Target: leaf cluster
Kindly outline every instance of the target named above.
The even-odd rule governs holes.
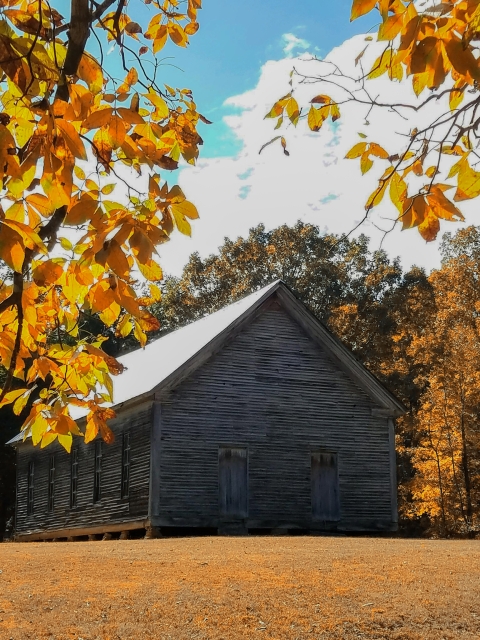
[[[112,376],[121,373],[122,366],[101,347],[106,337],[81,335],[81,322],[87,313],[96,315],[122,339],[131,334],[144,346],[147,332],[158,329],[158,322],[147,308],[161,296],[157,282],[163,278],[157,251],[176,229],[184,234],[191,234],[190,220],[198,218],[198,211],[177,185],[170,186],[159,171],[173,172],[181,161],[194,164],[202,141],[196,125],[209,122],[198,111],[190,90],[159,84],[157,54],[168,41],[184,48],[198,28],[197,16],[202,0],[149,2],[154,14],[145,28],[127,15],[131,7],[123,0],[108,0],[92,4],[84,0],[71,0],[70,23],[46,0],[0,0],[0,264],[9,269],[0,286],[0,362],[7,372],[0,394],[0,406],[11,405],[18,416],[27,406],[30,410],[22,431],[43,447],[56,439],[69,450],[73,435],[83,435],[88,442],[99,432],[107,442],[113,437],[106,421],[115,414],[104,405],[112,403]],[[124,76],[119,79],[110,75],[103,65],[103,48],[109,40],[118,49]],[[69,412],[73,405],[87,413],[87,428],[82,434]],[[88,40],[99,32],[100,59],[87,49]],[[140,283],[148,283],[148,296],[140,293]],[[127,55],[135,60],[134,67],[127,63]]]

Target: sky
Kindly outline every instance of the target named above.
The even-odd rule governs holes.
[[[374,13],[350,24],[349,19],[351,0],[305,0],[301,3],[272,0],[233,2],[226,0],[204,0],[204,7],[199,13],[200,29],[186,50],[171,46],[163,51],[162,81],[172,85],[191,88],[199,111],[214,123],[200,128],[204,143],[197,166],[184,168],[175,176],[188,197],[199,207],[200,219],[194,222],[191,239],[174,232],[171,242],[161,247],[161,261],[165,272],[178,275],[192,252],[197,251],[204,256],[216,251],[226,237],[245,236],[250,228],[262,222],[269,229],[284,223],[293,224],[299,219],[318,225],[325,232],[348,233],[362,220],[366,200],[384,169],[377,166],[362,178],[358,161],[344,160],[345,153],[359,140],[358,132],[397,151],[414,125],[409,113],[398,115],[384,111],[372,113],[366,123],[366,111],[349,105],[342,110],[342,117],[336,124],[328,123],[318,135],[309,132],[306,124],[284,130],[291,156],[286,157],[279,146],[272,145],[259,155],[260,147],[276,134],[273,120],[264,120],[264,116],[275,100],[287,93],[289,74],[293,66],[307,73],[316,73],[320,63],[309,61],[312,56],[333,61],[349,72],[359,74],[353,60],[366,45],[365,34],[376,25]],[[386,234],[393,224],[395,209],[386,203],[381,205],[372,220],[361,225],[355,234],[364,233],[371,238],[371,249],[384,248],[392,257],[399,256],[406,269],[415,264],[430,270],[440,265],[438,241],[427,245],[415,230],[401,232],[398,227]],[[371,82],[374,92],[389,100],[396,98],[415,100],[409,81],[395,84],[381,78]],[[319,86],[296,88],[297,100],[306,102],[317,93],[328,93]],[[376,58],[379,45],[373,41],[363,59],[366,67]],[[143,24],[148,20],[148,6],[141,10],[146,14],[132,17]],[[475,222],[474,207],[467,208],[467,222]],[[441,231],[455,231],[458,225],[446,222]],[[442,108],[432,104],[433,110]]]

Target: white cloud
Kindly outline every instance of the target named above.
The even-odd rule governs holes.
[[[298,50],[305,51],[310,47],[310,43],[303,39],[298,37],[291,33],[287,33],[282,35],[283,51],[286,57],[293,57]]]
[[[345,160],[345,153],[359,140],[358,131],[367,134],[369,140],[381,142],[387,150],[397,150],[405,145],[411,129],[431,120],[436,113],[442,113],[442,105],[432,100],[425,115],[406,110],[401,115],[386,109],[376,109],[368,115],[369,125],[365,120],[368,109],[353,103],[341,105],[342,117],[335,124],[327,123],[318,134],[310,132],[305,124],[284,129],[290,155],[285,157],[278,142],[269,146],[259,155],[261,146],[277,134],[274,130],[274,121],[264,118],[275,100],[288,92],[289,73],[293,65],[304,73],[315,74],[322,62],[312,60],[306,55],[293,59],[289,58],[265,63],[262,67],[257,85],[251,90],[227,100],[225,104],[235,107],[237,114],[224,117],[225,122],[242,143],[242,151],[234,157],[211,158],[199,161],[197,166],[183,170],[180,175],[180,182],[189,199],[193,200],[199,208],[201,218],[194,223],[192,239],[182,237],[177,233],[170,243],[161,248],[164,270],[178,274],[192,251],[197,250],[203,255],[216,251],[226,237],[234,238],[248,233],[249,228],[263,222],[269,229],[284,223],[293,224],[299,219],[316,224],[323,230],[336,233],[350,232],[364,217],[364,204],[384,169],[385,163],[379,160],[368,174],[361,176],[358,160]],[[374,209],[374,214],[355,233],[365,233],[372,238],[372,249],[384,247],[392,257],[399,255],[406,267],[417,264],[429,269],[439,265],[438,241],[426,245],[416,230],[400,231],[399,226],[385,236],[384,231],[392,227],[397,212],[386,197],[384,202]],[[415,102],[410,80],[396,84],[382,77],[368,83],[371,94],[386,102]],[[326,59],[334,61],[348,74],[359,74],[353,61],[366,44],[363,36],[356,36],[332,51]],[[315,84],[296,87],[297,100],[303,105],[316,93],[333,93],[336,87]],[[366,70],[378,54],[378,43],[371,43],[362,61]],[[475,203],[467,203],[462,209],[467,214],[467,222],[475,223]],[[454,231],[460,224],[444,222],[441,231]],[[357,90],[358,86],[352,82],[350,89]]]

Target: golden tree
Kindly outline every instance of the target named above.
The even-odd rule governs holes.
[[[71,0],[70,15],[66,19],[60,13],[68,6],[43,0],[0,0],[0,203],[0,263],[9,267],[0,285],[0,361],[7,373],[0,395],[0,406],[11,403],[16,414],[32,405],[22,429],[43,446],[56,439],[68,450],[79,429],[69,412],[73,404],[88,412],[84,440],[92,440],[99,431],[107,442],[113,437],[105,421],[114,413],[103,405],[112,401],[112,376],[122,372],[118,362],[101,351],[101,339],[87,339],[78,334],[82,313],[94,313],[124,337],[133,331],[140,344],[145,345],[146,333],[159,325],[145,307],[160,298],[157,283],[162,277],[156,248],[168,239],[175,226],[181,233],[190,233],[189,220],[199,215],[178,186],[169,186],[159,172],[176,170],[180,159],[194,164],[201,139],[197,131],[198,120],[209,122],[198,113],[190,91],[160,84],[157,54],[169,40],[183,48],[198,28],[197,15],[202,0],[105,0],[98,2]],[[103,52],[108,42],[116,47],[123,70],[121,79],[110,75],[103,64]],[[130,17],[145,4],[151,7],[149,24],[141,25]],[[150,283],[149,296],[140,298],[135,285],[138,279]]]
[[[480,529],[480,417],[480,319],[480,258],[478,229],[470,227],[444,242],[445,259],[442,268],[431,275],[430,280],[434,289],[437,310],[427,330],[412,341],[411,350],[414,358],[425,365],[425,391],[421,399],[421,407],[416,416],[418,439],[413,455],[416,474],[411,486],[413,501],[410,512],[417,515],[427,513],[435,528],[442,534],[464,533],[472,536]]]
[[[356,77],[348,76],[331,60],[319,60],[315,75],[306,75],[295,69],[291,72],[290,91],[273,105],[266,117],[277,119],[276,128],[282,127],[284,120],[296,126],[305,119],[311,131],[319,131],[327,119],[335,121],[340,118],[343,104],[356,103],[371,120],[380,109],[393,111],[412,120],[413,124],[404,144],[399,148],[385,148],[381,141],[369,140],[366,134],[360,134],[361,140],[351,148],[346,157],[359,160],[362,174],[373,169],[378,172],[379,183],[365,204],[364,221],[387,194],[396,209],[396,221],[404,229],[417,228],[424,239],[431,242],[440,230],[440,220],[464,220],[457,203],[477,197],[480,193],[480,172],[476,167],[478,160],[480,68],[476,43],[480,38],[480,0],[448,0],[444,2],[417,3],[412,0],[353,0],[351,19],[355,19],[377,9],[380,22],[376,37],[384,46],[371,68],[363,69],[362,58],[374,37],[367,36],[367,45],[354,61],[359,71]],[[397,103],[374,96],[368,82],[382,76],[393,82],[410,79],[418,101]],[[300,105],[295,97],[299,84],[318,84],[326,92],[312,96],[309,106]],[[279,140],[287,154],[285,137],[277,136],[271,141]]]

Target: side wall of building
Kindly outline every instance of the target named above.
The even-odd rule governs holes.
[[[17,485],[16,536],[53,531],[69,531],[80,530],[112,524],[146,519],[148,514],[148,501],[150,458],[150,443],[152,408],[150,404],[134,408],[118,416],[110,425],[115,435],[115,441],[111,445],[101,442],[101,498],[94,503],[94,487],[95,441],[86,445],[81,438],[75,439],[73,447],[77,448],[78,472],[77,505],[71,509],[71,455],[56,443],[42,450],[28,442],[19,445],[17,453]],[[129,496],[124,499],[121,495],[123,431],[130,432],[130,465]],[[28,468],[32,460],[34,465],[34,486],[33,513],[27,515]],[[49,511],[48,496],[49,471],[52,454],[55,462],[54,509]]]
[[[273,303],[204,365],[172,391],[161,393],[160,480],[158,502],[154,507],[155,523],[161,526],[217,526],[222,523],[219,513],[219,447],[245,447],[248,451],[248,516],[244,523],[247,528],[279,527],[312,529],[335,528],[342,530],[394,530],[388,419],[371,415],[375,404],[304,332],[278,303]],[[333,523],[312,521],[311,459],[314,451],[326,451],[337,455],[340,499],[340,521]]]

